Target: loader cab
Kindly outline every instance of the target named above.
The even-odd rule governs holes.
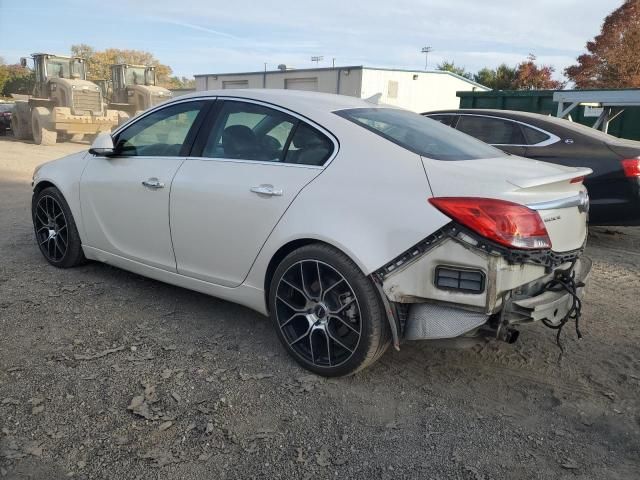
[[[32,57],[34,65],[35,84],[33,93],[36,98],[48,98],[51,93],[51,81],[55,79],[78,80],[86,80],[86,67],[84,59],[77,57],[71,57],[40,53],[34,53]]]
[[[173,94],[165,88],[156,85],[156,66],[124,64],[113,64],[111,68],[112,94],[111,99],[111,104],[113,108],[127,112],[130,116],[140,112],[171,98]]]

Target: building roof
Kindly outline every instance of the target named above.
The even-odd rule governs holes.
[[[369,67],[361,65],[357,66],[316,67],[318,68],[296,68],[285,70],[271,70],[261,71],[216,73],[206,74],[195,74],[194,77],[207,77],[214,76],[218,77],[231,76],[276,74],[300,72],[307,73],[320,71],[347,70],[370,70],[398,72],[417,74],[425,74],[448,75],[471,84],[482,89],[490,90],[489,88],[474,81],[449,71],[433,70],[416,70],[375,67]]]

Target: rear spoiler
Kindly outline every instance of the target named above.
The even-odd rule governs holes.
[[[576,168],[572,170],[553,175],[532,178],[510,179],[506,181],[517,187],[523,189],[536,187],[573,180],[574,178],[584,177],[594,172],[589,168]]]

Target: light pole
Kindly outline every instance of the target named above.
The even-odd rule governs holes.
[[[322,56],[312,56],[311,59],[311,61],[316,63],[316,66],[318,66],[319,62],[322,61],[323,61],[324,57]]]
[[[432,51],[433,51],[432,47],[428,46],[426,46],[421,49],[421,53],[424,53],[425,55],[425,71],[429,70],[428,69],[428,54]]]

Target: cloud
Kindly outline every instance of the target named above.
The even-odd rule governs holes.
[[[473,70],[506,62],[514,65],[533,52],[540,60],[553,64],[559,72],[582,52],[587,41],[597,34],[605,16],[620,5],[620,0],[492,0],[488,3],[471,0],[328,0],[318,3],[288,0],[235,0],[231,2],[218,0],[136,0],[136,11],[147,12],[143,18],[131,13],[131,3],[127,0],[113,0],[103,5],[102,29],[95,30],[95,11],[78,7],[68,11],[58,5],[44,3],[29,17],[32,30],[41,33],[25,40],[14,23],[0,21],[5,33],[0,53],[25,48],[43,49],[42,43],[68,45],[85,41],[101,48],[110,47],[148,49],[159,59],[171,65],[177,74],[190,75],[197,73],[260,70],[265,62],[271,65],[286,63],[300,67],[311,66],[310,55],[324,55],[327,66],[334,57],[339,65],[353,64],[420,69],[424,67],[424,57],[420,52],[421,46],[432,45],[431,66],[446,58]],[[69,11],[73,16],[74,30],[53,28]],[[66,5],[82,5],[81,0],[67,0]]]

